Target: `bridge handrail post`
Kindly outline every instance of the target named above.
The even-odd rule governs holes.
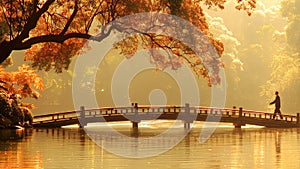
[[[80,108],[80,116],[83,120],[85,117],[85,108],[86,107],[82,106]]]
[[[237,119],[237,120],[234,124],[235,128],[241,128],[241,127],[243,124],[242,119],[242,115],[243,109],[241,106],[239,109],[239,113]]]
[[[138,115],[138,103],[134,103],[134,114],[137,115]]]
[[[241,106],[239,109],[239,117],[242,117],[243,108]]]
[[[131,105],[131,109],[130,107],[131,113],[132,113],[136,112],[134,111],[135,105],[136,104],[132,102]]]
[[[233,106],[232,112],[232,116],[235,116],[236,114],[236,106]]]
[[[82,106],[80,108],[80,119],[81,117],[80,124],[80,128],[84,128],[85,125],[86,127],[87,123],[85,117],[85,108],[86,107]]]
[[[185,113],[190,113],[190,105],[191,104],[187,103],[185,105]]]

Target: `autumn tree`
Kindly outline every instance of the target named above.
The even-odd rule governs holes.
[[[35,68],[47,71],[53,69],[59,72],[68,68],[72,57],[78,54],[88,39],[100,42],[107,37],[114,31],[121,32],[131,31],[135,30],[125,24],[113,25],[109,25],[110,22],[127,15],[142,12],[156,12],[170,14],[178,16],[190,22],[208,37],[208,41],[215,47],[219,56],[223,53],[223,44],[214,38],[210,31],[204,14],[202,9],[205,5],[210,8],[223,9],[224,3],[228,0],[158,0],[154,1],[146,0],[95,0],[91,1],[87,0],[13,0],[2,0],[0,3],[0,63],[6,60],[14,50],[26,50],[25,60],[30,61],[32,66]],[[209,79],[207,71],[207,67],[203,66],[203,62],[196,59],[194,53],[171,37],[158,38],[158,35],[137,31],[135,36],[116,44],[116,47],[121,49],[123,55],[135,53],[136,39],[143,39],[143,48],[160,48],[175,56],[182,58],[183,61],[187,61],[197,74]],[[256,0],[235,0],[236,8],[244,10],[250,14],[252,9],[255,7]],[[173,62],[172,58],[165,58],[164,62],[158,63],[164,67],[170,66],[174,69],[178,68]],[[222,65],[217,61],[212,65],[208,65],[218,71],[217,67]],[[179,53],[177,48],[184,48]],[[98,33],[93,34],[95,28]],[[179,45],[170,45],[174,42]],[[154,53],[153,60],[156,60]],[[219,82],[215,78],[215,83]]]
[[[3,68],[0,65],[0,123],[0,127],[8,127],[12,125],[24,125],[24,122],[29,121],[30,124],[32,121],[32,115],[30,110],[34,106],[31,104],[22,102],[21,98],[38,98],[39,94],[37,90],[42,90],[43,86],[42,79],[36,74],[34,70],[31,70],[28,65],[23,65],[18,68],[18,71],[12,72],[5,72]]]
[[[188,63],[197,75],[201,75],[208,80],[208,84],[217,84],[220,80],[218,76],[219,67],[223,65],[219,59],[224,50],[223,43],[216,39],[210,31],[205,15],[203,11],[203,7],[219,9],[223,9],[225,3],[229,0],[157,0],[155,1],[147,0],[57,0],[1,0],[0,5],[0,64],[5,65],[11,62],[10,57],[11,53],[16,50],[26,50],[24,60],[30,62],[33,68],[40,70],[61,72],[69,67],[72,57],[78,55],[81,51],[84,45],[90,40],[101,42],[108,37],[114,32],[120,32],[124,33],[129,32],[135,34],[115,44],[115,48],[118,48],[122,55],[130,58],[137,50],[139,46],[145,49],[154,48],[161,49],[167,52],[168,56],[162,56],[157,53],[153,52],[151,60],[160,68],[170,67],[177,70],[185,60]],[[187,20],[200,30],[208,38],[204,39],[214,47],[218,56],[217,58],[209,56],[203,60],[200,60],[193,50],[178,40],[171,37],[146,32],[145,30],[153,28],[144,28],[144,30],[139,30],[127,23],[109,24],[125,16],[141,12],[154,12],[174,15]],[[36,75],[28,66],[24,65],[16,72],[5,72],[1,68],[1,93],[6,96],[1,100],[9,104],[16,100],[10,96],[32,97],[36,98],[38,94],[33,88],[42,89],[41,80]],[[250,15],[252,10],[255,6],[257,0],[235,0],[237,10],[244,10]],[[208,67],[210,67],[213,73],[208,74]],[[203,51],[208,51],[207,46],[203,46]],[[158,27],[162,27],[169,26],[165,24]],[[193,36],[192,32],[189,32]]]

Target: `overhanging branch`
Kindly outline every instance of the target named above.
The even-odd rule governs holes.
[[[55,0],[47,0],[44,5],[43,5],[41,9],[40,8],[37,12],[33,12],[31,16],[28,18],[28,22],[24,25],[24,28],[20,35],[16,37],[16,39],[19,43],[20,42],[25,39],[29,37],[29,32],[34,28],[35,28],[37,23],[39,19],[42,15],[42,14],[46,12],[50,6]]]
[[[95,36],[89,35],[91,34],[77,33],[68,33],[63,35],[61,34],[53,34],[45,35],[34,37],[31,38],[15,46],[14,50],[23,50],[31,48],[34,44],[49,42],[64,43],[66,40],[74,38],[87,39],[100,42],[111,34],[111,32],[114,28],[113,26],[109,26],[111,27],[106,31],[102,31],[100,35]]]
[[[68,20],[64,28],[61,32],[60,34],[63,35],[67,32],[68,29],[75,17],[78,11],[78,5],[77,0],[75,1],[75,5],[74,10],[72,14]]]
[[[15,50],[23,50],[28,49],[32,47],[32,45],[40,43],[51,42],[62,43],[67,40],[73,38],[79,38],[86,39],[90,39],[92,36],[88,34],[76,33],[68,33],[70,34],[60,35],[61,34],[57,35],[53,34],[48,35],[44,35],[31,38],[16,46],[15,45]]]

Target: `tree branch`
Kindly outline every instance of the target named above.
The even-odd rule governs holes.
[[[67,40],[73,38],[91,39],[91,35],[87,34],[77,33],[68,33],[70,34],[66,34],[62,35],[61,34],[57,35],[53,34],[48,35],[44,35],[36,37],[31,38],[18,45],[16,45],[14,49],[17,50],[23,50],[28,49],[32,47],[32,45],[40,43],[51,42],[62,43]]]
[[[3,17],[4,15],[5,21],[6,23],[9,28],[9,33],[10,31],[9,36],[10,34],[10,41],[12,39],[12,35],[13,33],[12,28],[12,24],[8,18],[8,15],[7,17],[5,12],[3,12]],[[3,11],[5,11],[4,7],[2,6],[1,6]]]
[[[38,0],[34,0],[33,5],[33,13],[36,13],[38,8]]]
[[[104,1],[101,1],[100,3],[93,14],[88,22],[86,23],[85,32],[88,32],[90,28],[91,27],[94,20],[97,15],[99,14],[103,15],[101,14],[104,12],[100,11],[99,10],[101,6]]]
[[[42,14],[46,12],[49,9],[50,5],[56,0],[47,0],[43,6],[41,6],[43,7],[36,12],[31,14],[33,15],[29,16],[28,21],[24,26],[24,28],[20,35],[16,37],[17,44],[23,42],[21,41],[29,37],[29,32],[34,28],[35,28],[38,21]]]
[[[72,14],[68,20],[64,28],[61,32],[60,35],[64,35],[67,31],[70,25],[74,19],[78,11],[78,4],[77,0],[75,1],[75,5],[74,10]]]
[[[62,35],[62,34],[55,35],[55,34],[46,35],[35,37],[33,37],[27,40],[22,43],[15,46],[14,50],[23,50],[28,49],[32,47],[32,45],[40,43],[50,42],[63,43],[67,40],[72,38],[76,38],[87,39],[96,41],[100,42],[107,37],[108,37],[113,29],[113,26],[111,26],[107,32],[102,31],[100,35],[95,36],[89,35],[91,34],[77,33],[70,33]]]
[[[37,12],[33,12],[28,18],[28,22],[25,24],[23,29],[21,33],[13,39],[10,39],[10,41],[7,41],[5,40],[0,43],[0,49],[1,47],[0,54],[0,63],[2,63],[11,53],[14,50],[18,47],[21,47],[22,45],[22,41],[27,38],[29,37],[29,32],[34,28],[35,28],[38,21],[42,14],[48,10],[50,5],[56,0],[47,0],[42,7]],[[10,36],[12,36],[12,32],[11,31]]]

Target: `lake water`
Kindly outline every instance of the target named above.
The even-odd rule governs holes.
[[[127,143],[129,139],[120,139],[108,131],[97,133],[89,133],[90,138],[83,129],[75,128],[45,129],[27,129],[23,131],[13,130],[0,130],[0,168],[74,168],[95,169],[102,168],[106,169],[113,168],[119,169],[132,168],[152,169],[157,168],[184,168],[188,169],[207,168],[211,169],[228,168],[246,168],[253,169],[266,168],[270,169],[275,168],[300,169],[300,129],[274,129],[254,127],[252,126],[240,129],[236,129],[229,125],[220,123],[218,127],[205,143],[199,143],[199,137],[203,123],[197,123],[185,137],[175,146],[168,150],[159,149],[162,145],[175,143],[174,139],[177,135],[168,135],[156,140],[150,144],[145,144],[145,140],[157,136],[166,131],[169,122],[162,121],[145,124],[141,124],[139,130],[133,130],[128,122],[122,125],[115,123],[111,123],[112,128],[120,133],[124,136],[132,138],[136,141],[143,140],[144,145],[136,144],[133,146]],[[135,157],[132,152],[143,150],[150,152],[155,152],[155,150],[162,150],[162,152],[143,158],[140,156]],[[100,131],[104,128],[100,126],[87,126],[90,131]],[[178,132],[185,132],[183,127],[177,127]],[[109,150],[119,150],[119,153],[113,153]],[[122,155],[131,152],[131,157]],[[137,149],[137,147],[142,147],[142,149]],[[135,152],[136,156],[140,152]]]

